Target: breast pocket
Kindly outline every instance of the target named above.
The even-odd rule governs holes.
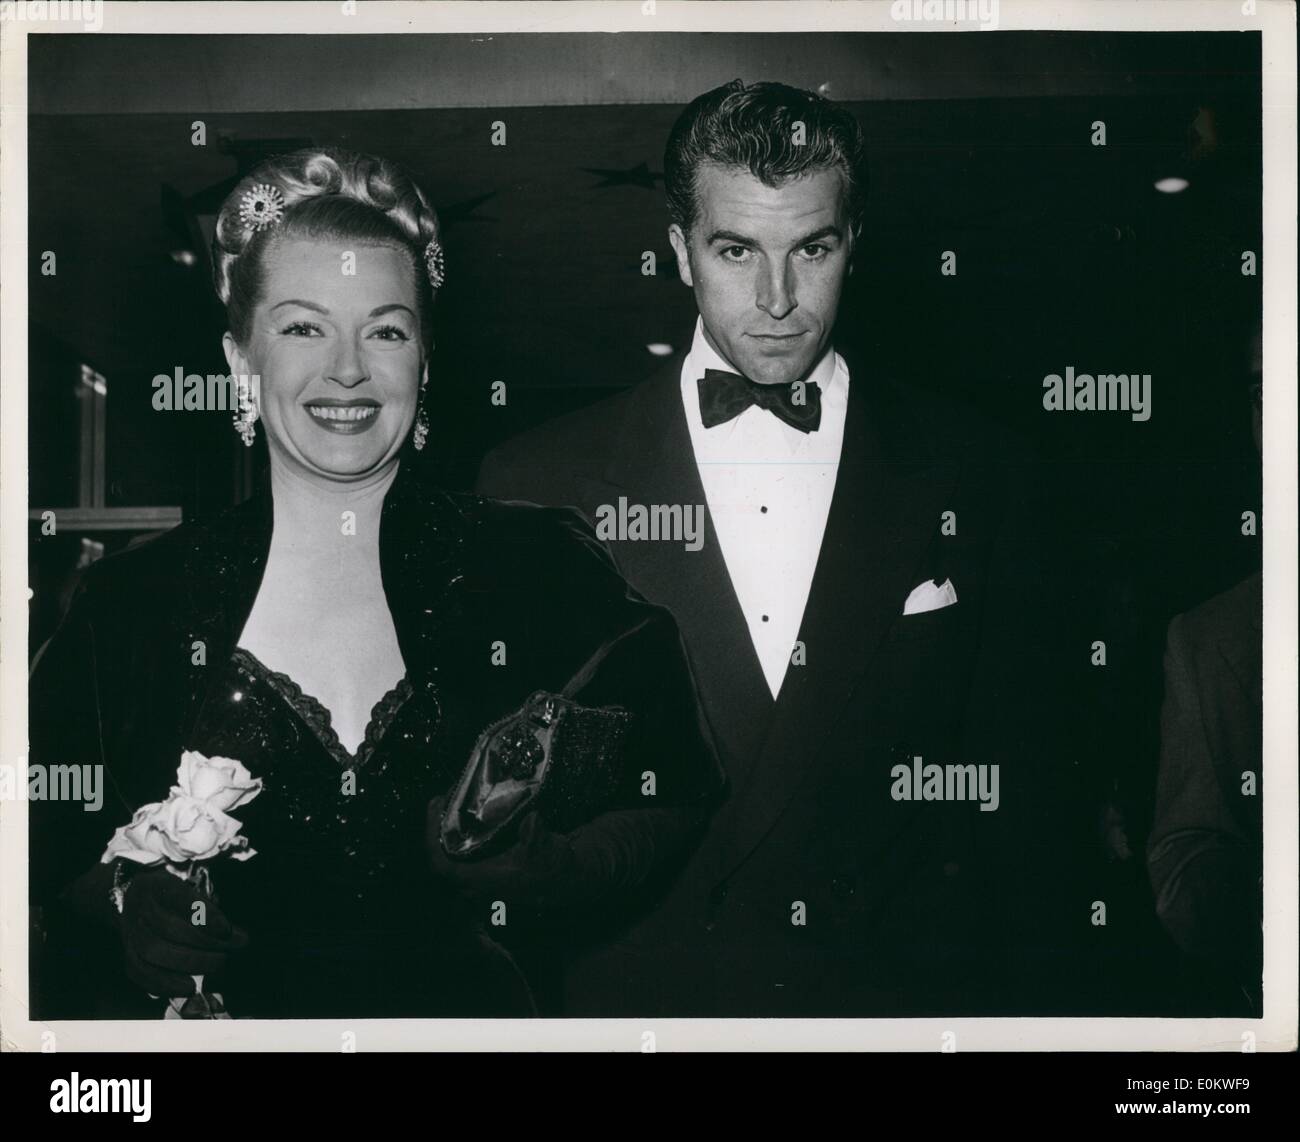
[[[939,645],[960,637],[965,625],[965,617],[968,612],[959,601],[946,606],[910,615],[899,615],[891,629],[887,642],[893,647],[912,647],[923,649]]]
[[[894,716],[901,722],[918,720],[936,729],[958,714],[963,706],[973,658],[974,638],[970,622],[971,608],[959,602],[949,606],[917,614],[898,616],[891,628],[878,659],[878,672]]]

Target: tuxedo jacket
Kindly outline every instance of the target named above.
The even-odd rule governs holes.
[[[993,598],[1015,572],[999,549],[1008,504],[997,439],[973,419],[933,398],[853,368],[840,466],[796,652],[775,701],[760,668],[707,508],[683,410],[678,356],[652,379],[499,445],[482,463],[477,490],[493,497],[576,507],[594,521],[603,505],[700,505],[707,521],[702,549],[669,540],[610,539],[619,571],[639,593],[673,613],[728,781],[706,832],[650,915],[627,920],[594,954],[572,965],[567,984],[568,1015],[755,1016],[908,1015],[1011,1011],[1004,948],[1013,907],[1002,868],[1014,837],[1019,772],[1002,767],[999,809],[981,812],[978,802],[898,799],[897,765],[1005,763],[1015,735],[1015,682],[1006,667],[1007,604]],[[905,601],[917,585],[950,580],[956,604],[905,616]]]

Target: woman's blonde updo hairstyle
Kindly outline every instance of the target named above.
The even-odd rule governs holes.
[[[227,197],[219,212],[212,245],[214,286],[226,309],[230,332],[241,347],[247,344],[253,310],[262,296],[264,257],[278,240],[288,238],[352,242],[360,245],[391,244],[408,252],[416,286],[423,347],[430,347],[433,296],[424,261],[425,246],[440,236],[437,216],[427,197],[401,166],[376,156],[332,148],[311,148],[268,159],[247,174]],[[261,183],[277,188],[285,202],[281,220],[259,231],[245,224],[239,212],[244,195]]]

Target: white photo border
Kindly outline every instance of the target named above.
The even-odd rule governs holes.
[[[1264,742],[1264,1015],[1258,1019],[1058,1018],[536,1020],[88,1021],[38,1022],[28,1017],[27,815],[23,801],[0,801],[0,1050],[115,1051],[647,1051],[841,1051],[940,1052],[950,1031],[959,1051],[1244,1051],[1295,1051],[1297,1044],[1297,837],[1300,833],[1300,795],[1297,784],[1297,666],[1296,227],[1296,7],[1287,0],[993,0],[997,27],[899,24],[891,0],[774,0],[739,2],[641,0],[571,3],[288,3],[284,2],[102,3],[102,28],[92,32],[71,21],[22,19],[19,0],[0,4],[0,437],[0,761],[25,765],[27,719],[27,374],[28,370],[27,45],[31,35],[516,33],[521,32],[899,32],[978,35],[1017,30],[1144,31],[1259,31],[1262,35],[1263,237],[1263,371],[1269,397],[1263,444]]]

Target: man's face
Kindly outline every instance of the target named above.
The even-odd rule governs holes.
[[[807,377],[829,344],[851,251],[843,177],[837,168],[808,173],[777,188],[767,187],[745,169],[704,164],[697,173],[697,216],[688,236],[675,223],[669,231],[682,281],[693,288],[708,342],[742,374],[761,384],[789,384]]]

